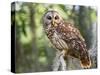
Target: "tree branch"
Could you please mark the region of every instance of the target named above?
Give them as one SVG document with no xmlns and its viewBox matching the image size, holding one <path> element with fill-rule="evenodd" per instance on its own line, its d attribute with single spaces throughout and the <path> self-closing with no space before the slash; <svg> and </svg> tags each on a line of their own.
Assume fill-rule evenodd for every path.
<svg viewBox="0 0 100 75">
<path fill-rule="evenodd" d="M 65 71 L 66 69 L 66 63 L 63 57 L 64 56 L 60 54 L 62 53 L 58 52 L 57 51 L 56 56 L 54 59 L 52 69 L 54 71 L 59 71 L 57 70 Z"/>
</svg>

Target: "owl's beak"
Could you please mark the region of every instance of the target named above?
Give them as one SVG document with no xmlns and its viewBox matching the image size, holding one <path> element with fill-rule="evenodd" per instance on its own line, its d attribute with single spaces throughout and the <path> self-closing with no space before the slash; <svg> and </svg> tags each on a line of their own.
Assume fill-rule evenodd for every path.
<svg viewBox="0 0 100 75">
<path fill-rule="evenodd" d="M 53 19 L 52 22 L 51 22 L 54 27 L 54 25 L 55 23 Z"/>
<path fill-rule="evenodd" d="M 52 21 L 53 22 L 51 22 L 54 27 L 58 26 L 57 25 L 55 22 L 54 18 Z"/>
</svg>

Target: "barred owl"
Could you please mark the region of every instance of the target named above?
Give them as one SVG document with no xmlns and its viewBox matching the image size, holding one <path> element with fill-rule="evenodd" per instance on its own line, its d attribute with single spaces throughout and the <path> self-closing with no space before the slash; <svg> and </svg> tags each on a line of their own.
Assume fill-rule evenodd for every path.
<svg viewBox="0 0 100 75">
<path fill-rule="evenodd" d="M 76 27 L 75 28 L 73 24 L 66 22 L 64 20 L 57 11 L 48 11 L 44 14 L 43 19 L 43 27 L 46 34 L 49 39 L 55 48 L 60 51 L 63 55 L 64 59 L 67 60 L 65 59 L 67 56 L 71 56 L 79 59 L 80 61 L 81 67 L 84 68 L 90 68 L 91 66 L 91 61 L 88 51 L 86 47 L 86 44 L 84 39 L 78 29 Z"/>
</svg>

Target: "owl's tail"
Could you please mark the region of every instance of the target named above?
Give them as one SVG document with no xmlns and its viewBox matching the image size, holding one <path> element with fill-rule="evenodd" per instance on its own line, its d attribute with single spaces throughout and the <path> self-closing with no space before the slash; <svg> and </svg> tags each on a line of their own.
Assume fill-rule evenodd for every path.
<svg viewBox="0 0 100 75">
<path fill-rule="evenodd" d="M 88 52 L 84 52 L 80 57 L 80 60 L 82 68 L 85 68 L 86 69 L 91 67 L 91 60 L 89 55 Z"/>
</svg>

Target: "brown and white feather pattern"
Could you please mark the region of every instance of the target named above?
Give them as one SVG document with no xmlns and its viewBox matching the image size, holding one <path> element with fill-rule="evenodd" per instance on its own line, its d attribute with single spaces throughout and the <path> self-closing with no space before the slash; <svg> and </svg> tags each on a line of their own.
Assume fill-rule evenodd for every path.
<svg viewBox="0 0 100 75">
<path fill-rule="evenodd" d="M 79 59 L 81 63 L 81 66 L 84 68 L 90 68 L 91 66 L 91 62 L 90 57 L 88 53 L 88 51 L 86 47 L 86 44 L 84 39 L 81 35 L 78 29 L 73 26 L 72 24 L 62 21 L 63 22 L 57 23 L 56 22 L 56 26 L 52 27 L 52 24 L 46 25 L 44 25 L 48 27 L 46 28 L 44 28 L 46 33 L 48 37 L 52 43 L 56 48 L 56 49 L 62 51 L 60 52 L 64 51 L 64 58 L 65 58 L 69 55 Z"/>
</svg>

